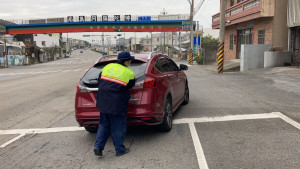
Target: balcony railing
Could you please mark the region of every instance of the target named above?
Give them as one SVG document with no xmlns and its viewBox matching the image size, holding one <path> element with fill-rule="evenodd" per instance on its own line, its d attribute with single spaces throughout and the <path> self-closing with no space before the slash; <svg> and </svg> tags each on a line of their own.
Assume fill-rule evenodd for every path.
<svg viewBox="0 0 300 169">
<path fill-rule="evenodd" d="M 226 20 L 232 20 L 244 17 L 250 15 L 254 13 L 257 13 L 261 11 L 261 1 L 263 0 L 245 0 L 231 7 L 226 9 Z M 220 13 L 217 14 L 212 17 L 213 28 L 219 25 L 220 19 Z"/>
</svg>

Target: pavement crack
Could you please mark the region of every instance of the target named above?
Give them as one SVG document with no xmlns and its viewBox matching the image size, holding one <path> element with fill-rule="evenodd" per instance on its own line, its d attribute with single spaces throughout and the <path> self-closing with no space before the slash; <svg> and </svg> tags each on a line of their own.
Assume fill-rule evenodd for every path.
<svg viewBox="0 0 300 169">
<path fill-rule="evenodd" d="M 46 142 L 48 143 L 43 144 L 40 148 L 34 151 L 34 153 L 36 153 L 40 150 L 44 148 L 44 147 L 50 143 L 51 142 Z"/>
</svg>

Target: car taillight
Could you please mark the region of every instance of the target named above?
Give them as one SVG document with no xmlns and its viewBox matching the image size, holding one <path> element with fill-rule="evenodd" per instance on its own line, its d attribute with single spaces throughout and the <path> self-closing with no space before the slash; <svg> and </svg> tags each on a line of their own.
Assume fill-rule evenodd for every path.
<svg viewBox="0 0 300 169">
<path fill-rule="evenodd" d="M 137 82 L 136 82 L 134 87 L 131 89 L 143 89 L 144 84 L 144 80 L 141 81 Z"/>
<path fill-rule="evenodd" d="M 77 86 L 77 92 L 82 93 L 87 93 L 88 91 L 86 87 L 80 84 Z"/>
<path fill-rule="evenodd" d="M 150 76 L 146 77 L 146 79 L 141 81 L 136 82 L 135 86 L 131 89 L 139 89 L 148 88 L 155 87 L 155 79 L 152 77 L 148 77 Z"/>
<path fill-rule="evenodd" d="M 149 77 L 149 75 L 144 81 L 144 87 L 147 88 L 155 87 L 155 79 L 153 77 Z"/>
</svg>

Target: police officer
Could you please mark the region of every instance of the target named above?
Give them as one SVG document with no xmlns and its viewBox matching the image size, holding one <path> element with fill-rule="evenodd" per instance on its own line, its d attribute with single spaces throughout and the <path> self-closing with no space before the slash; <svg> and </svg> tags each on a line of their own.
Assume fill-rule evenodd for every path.
<svg viewBox="0 0 300 169">
<path fill-rule="evenodd" d="M 99 125 L 97 133 L 94 147 L 94 151 L 95 155 L 99 156 L 103 156 L 102 152 L 109 136 L 111 134 L 116 152 L 116 156 L 120 156 L 127 153 L 131 150 L 123 145 L 126 132 L 127 112 L 128 108 L 128 104 L 130 96 L 129 91 L 135 84 L 135 79 L 134 74 L 132 70 L 128 68 L 131 62 L 135 58 L 128 52 L 122 52 L 118 54 L 118 59 L 117 63 L 111 63 L 105 66 L 99 76 L 98 84 L 97 103 L 96 105 L 100 112 L 100 116 Z"/>
</svg>

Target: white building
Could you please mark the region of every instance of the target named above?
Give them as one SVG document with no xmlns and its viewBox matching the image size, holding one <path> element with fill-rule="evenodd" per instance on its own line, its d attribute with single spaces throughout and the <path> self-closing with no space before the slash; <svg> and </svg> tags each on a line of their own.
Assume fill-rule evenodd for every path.
<svg viewBox="0 0 300 169">
<path fill-rule="evenodd" d="M 209 35 L 213 37 L 214 38 L 219 38 L 219 29 L 205 28 L 203 31 L 203 36 L 208 36 Z"/>
<path fill-rule="evenodd" d="M 160 33 L 152 34 L 152 47 L 153 49 L 159 47 L 159 46 L 163 46 L 164 44 L 167 45 L 172 45 L 172 32 L 165 32 Z M 179 46 L 179 36 L 180 38 L 179 32 L 174 32 L 173 35 L 173 46 Z"/>
<path fill-rule="evenodd" d="M 131 50 L 134 51 L 135 49 L 135 45 L 138 45 L 136 46 L 141 45 L 141 38 L 136 37 L 135 39 L 135 37 L 131 37 L 130 39 L 131 45 Z"/>
<path fill-rule="evenodd" d="M 34 42 L 35 45 L 42 48 L 45 47 L 53 47 L 54 45 L 59 46 L 59 37 L 60 37 L 59 33 L 55 33 L 53 34 L 34 34 L 33 38 Z"/>
</svg>

